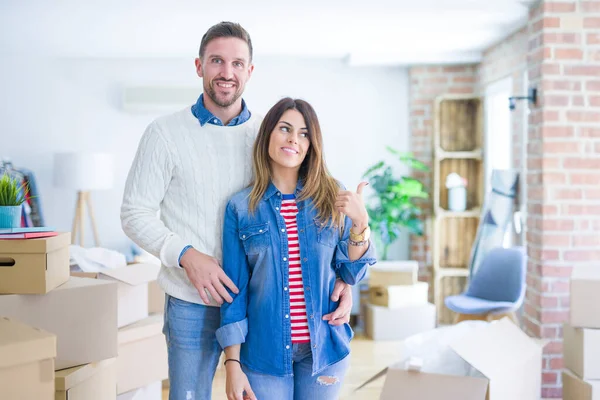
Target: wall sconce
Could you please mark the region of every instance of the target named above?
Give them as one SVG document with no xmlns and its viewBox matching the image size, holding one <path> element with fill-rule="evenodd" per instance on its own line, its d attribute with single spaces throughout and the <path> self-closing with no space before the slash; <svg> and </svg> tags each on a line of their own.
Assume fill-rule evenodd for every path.
<svg viewBox="0 0 600 400">
<path fill-rule="evenodd" d="M 529 88 L 528 95 L 529 96 L 515 96 L 509 97 L 509 108 L 511 111 L 515 109 L 517 100 L 523 100 L 528 99 L 531 104 L 536 105 L 537 101 L 537 88 L 533 87 Z"/>
</svg>

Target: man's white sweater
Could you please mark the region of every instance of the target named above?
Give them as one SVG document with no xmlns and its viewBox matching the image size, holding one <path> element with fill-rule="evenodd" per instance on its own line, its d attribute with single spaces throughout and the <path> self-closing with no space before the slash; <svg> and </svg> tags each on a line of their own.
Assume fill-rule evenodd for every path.
<svg viewBox="0 0 600 400">
<path fill-rule="evenodd" d="M 229 197 L 249 184 L 252 176 L 251 151 L 261 120 L 253 115 L 247 122 L 236 126 L 201 125 L 191 112 L 190 107 L 174 114 L 159 118 L 151 123 L 144 133 L 127 179 L 121 210 L 121 219 L 124 232 L 140 247 L 159 258 L 162 264 L 158 279 L 159 286 L 169 295 L 192 303 L 205 304 L 178 263 L 179 255 L 185 246 L 191 245 L 199 251 L 215 258 L 221 263 L 222 256 L 222 228 L 225 206 Z"/>
</svg>

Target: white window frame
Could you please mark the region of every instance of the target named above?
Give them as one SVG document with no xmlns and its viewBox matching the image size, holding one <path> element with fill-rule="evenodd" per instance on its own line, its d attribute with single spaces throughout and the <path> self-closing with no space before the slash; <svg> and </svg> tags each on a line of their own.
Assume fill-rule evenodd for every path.
<svg viewBox="0 0 600 400">
<path fill-rule="evenodd" d="M 491 179 L 491 172 L 496 166 L 492 165 L 493 161 L 492 151 L 496 152 L 503 147 L 507 150 L 506 160 L 502 162 L 501 169 L 509 169 L 513 167 L 514 160 L 513 153 L 514 146 L 513 139 L 513 129 L 511 112 L 509 108 L 509 97 L 513 95 L 513 82 L 512 77 L 507 77 L 490 84 L 485 88 L 485 132 L 484 149 L 485 197 L 487 202 L 487 196 L 490 191 Z M 513 220 L 506 232 L 504 243 L 504 247 L 510 247 L 515 241 L 514 231 L 515 221 Z M 503 138 L 499 143 L 498 139 L 499 135 L 509 135 Z"/>
<path fill-rule="evenodd" d="M 510 169 L 513 164 L 513 146 L 511 116 L 511 112 L 509 109 L 509 102 L 508 98 L 512 95 L 513 82 L 511 77 L 507 77 L 488 85 L 485 90 L 485 151 L 484 165 L 485 173 L 485 188 L 489 189 L 492 166 L 492 159 L 491 154 L 494 142 L 491 135 L 497 135 L 502 133 L 502 128 L 507 127 L 508 135 L 508 161 L 505 165 Z M 494 122 L 503 117 L 507 119 L 501 122 L 505 126 L 499 126 Z M 496 114 L 499 111 L 503 112 L 501 117 Z M 496 145 L 495 150 L 498 150 Z"/>
</svg>

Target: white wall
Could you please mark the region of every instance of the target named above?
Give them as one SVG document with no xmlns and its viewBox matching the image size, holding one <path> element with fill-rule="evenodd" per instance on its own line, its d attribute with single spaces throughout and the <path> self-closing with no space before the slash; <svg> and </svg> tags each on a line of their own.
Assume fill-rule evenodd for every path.
<svg viewBox="0 0 600 400">
<path fill-rule="evenodd" d="M 36 174 L 47 224 L 61 230 L 70 230 L 76 194 L 52 187 L 52 154 L 57 151 L 107 151 L 117 155 L 115 186 L 111 191 L 92 193 L 103 247 L 125 250 L 129 241 L 120 230 L 119 209 L 126 174 L 143 130 L 156 115 L 127 113 L 119 106 L 123 86 L 134 84 L 159 84 L 196 85 L 200 94 L 202 81 L 195 75 L 192 59 L 65 59 L 5 57 L 0 66 L 0 119 L 3 123 L 0 132 L 0 157 L 10 157 L 16 165 L 32 169 Z M 406 69 L 378 67 L 348 67 L 343 61 L 326 59 L 303 59 L 284 57 L 263 57 L 255 60 L 256 69 L 244 96 L 252 111 L 263 114 L 282 96 L 301 97 L 312 103 L 318 113 L 324 135 L 326 157 L 332 173 L 349 188 L 355 188 L 367 167 L 386 157 L 383 146 L 390 145 L 401 150 L 408 150 L 408 89 Z M 404 237 L 390 255 L 403 258 L 408 256 L 408 239 Z M 87 240 L 91 244 L 90 230 L 86 230 Z"/>
</svg>

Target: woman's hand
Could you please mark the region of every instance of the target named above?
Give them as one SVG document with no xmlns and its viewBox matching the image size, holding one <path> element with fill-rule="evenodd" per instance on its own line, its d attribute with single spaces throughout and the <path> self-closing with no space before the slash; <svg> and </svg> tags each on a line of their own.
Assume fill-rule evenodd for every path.
<svg viewBox="0 0 600 400">
<path fill-rule="evenodd" d="M 230 360 L 226 365 L 226 392 L 228 400 L 256 400 L 256 397 L 250 386 L 248 379 L 245 373 L 243 372 L 239 363 Z M 245 391 L 246 395 L 243 395 Z"/>
<path fill-rule="evenodd" d="M 368 182 L 361 182 L 358 186 L 356 192 L 340 190 L 338 193 L 335 204 L 338 211 L 341 212 L 351 219 L 353 223 L 353 232 L 358 233 L 362 232 L 368 225 L 369 219 L 368 215 L 362 196 L 362 191 L 365 186 L 368 185 Z"/>
</svg>

